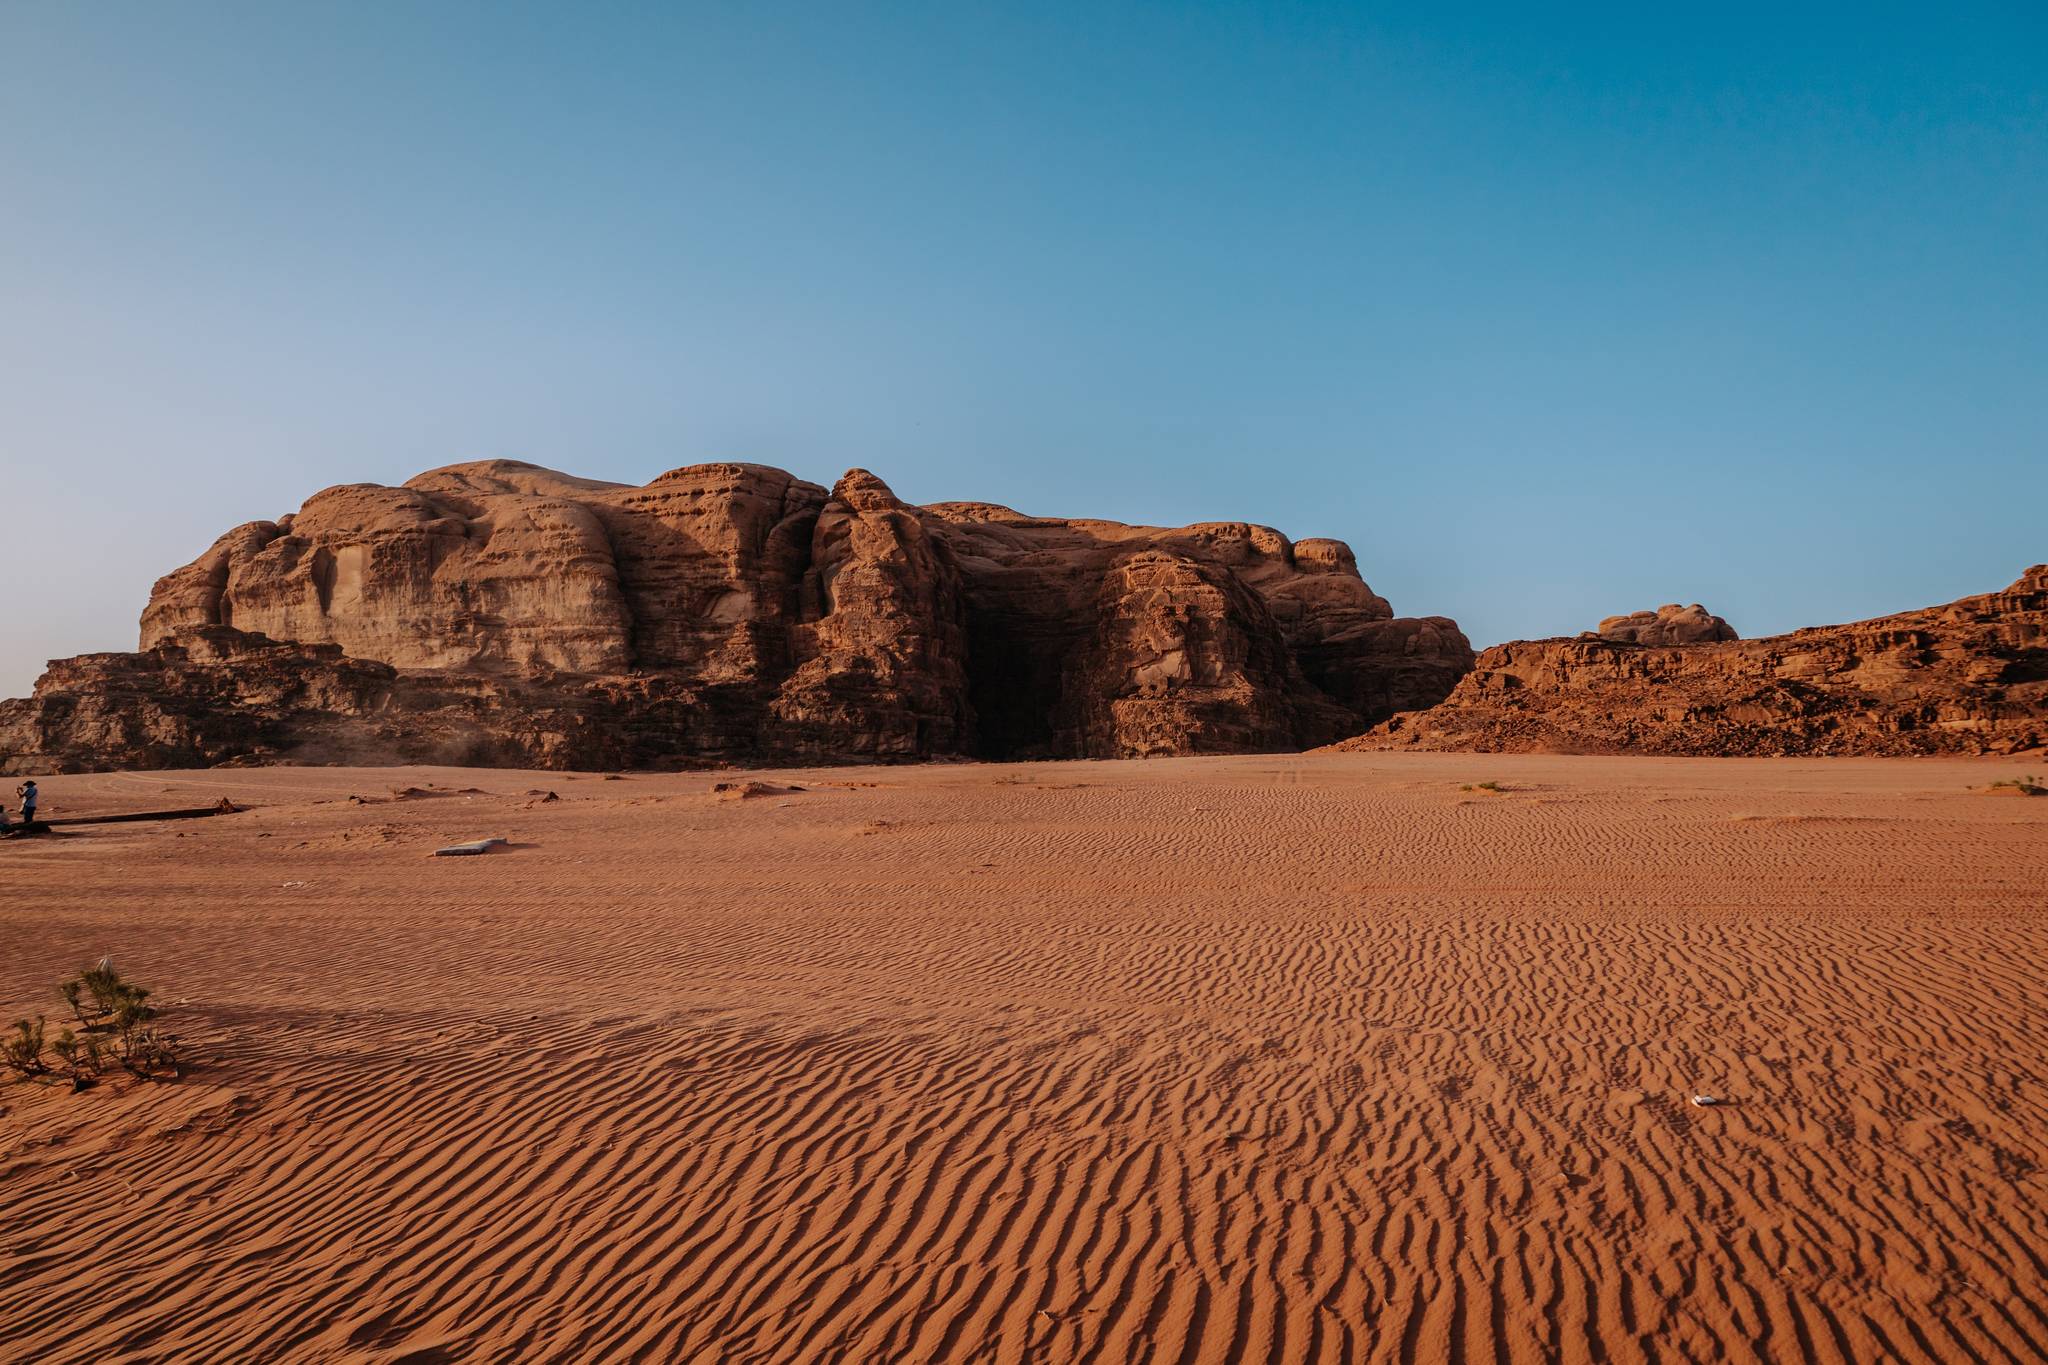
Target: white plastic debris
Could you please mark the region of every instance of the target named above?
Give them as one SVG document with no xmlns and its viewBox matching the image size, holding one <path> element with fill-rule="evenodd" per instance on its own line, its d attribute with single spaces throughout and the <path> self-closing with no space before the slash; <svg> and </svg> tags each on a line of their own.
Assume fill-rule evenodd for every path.
<svg viewBox="0 0 2048 1365">
<path fill-rule="evenodd" d="M 509 841 L 503 838 L 488 838 L 440 848 L 435 851 L 435 856 L 481 856 L 494 847 L 507 845 Z"/>
<path fill-rule="evenodd" d="M 1725 1103 L 1724 1098 L 1708 1093 L 1694 1094 L 1691 1101 L 1693 1105 L 1700 1107 L 1713 1107 Z"/>
</svg>

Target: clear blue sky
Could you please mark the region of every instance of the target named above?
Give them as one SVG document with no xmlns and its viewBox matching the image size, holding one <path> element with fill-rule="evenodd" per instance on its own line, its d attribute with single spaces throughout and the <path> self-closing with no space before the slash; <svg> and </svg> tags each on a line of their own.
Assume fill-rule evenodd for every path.
<svg viewBox="0 0 2048 1365">
<path fill-rule="evenodd" d="M 1352 542 L 1367 578 L 1403 612 L 1453 614 L 1478 643 L 1579 630 L 1611 612 L 1700 599 L 1751 635 L 1921 605 L 2004 585 L 2048 546 L 2048 8 L 2014 5 L 1530 6 L 1059 3 L 791 4 L 116 3 L 0 0 L 0 695 L 23 693 L 46 656 L 132 646 L 148 584 L 235 522 L 287 512 L 318 488 L 499 455 L 630 482 L 710 458 L 772 462 L 822 482 L 867 465 L 911 500 L 982 498 L 1036 511 L 1166 523 L 1233 517 Z"/>
</svg>

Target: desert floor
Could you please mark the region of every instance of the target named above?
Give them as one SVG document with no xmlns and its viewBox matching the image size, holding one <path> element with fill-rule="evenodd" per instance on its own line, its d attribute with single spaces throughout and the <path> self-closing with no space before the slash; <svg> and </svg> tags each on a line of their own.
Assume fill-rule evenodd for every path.
<svg viewBox="0 0 2048 1365">
<path fill-rule="evenodd" d="M 2048 1322 L 2048 802 L 1982 792 L 2023 763 L 1334 755 L 623 777 L 442 769 L 287 769 L 51 778 L 46 815 L 237 799 L 247 814 L 0 843 L 0 1020 L 61 1006 L 51 984 L 103 952 L 158 993 L 195 1063 L 177 1085 L 0 1086 L 0 1359 L 26 1360 L 1227 1360 L 2042 1359 Z M 479 859 L 432 859 L 436 844 L 497 834 L 514 846 Z M 709 789 L 747 776 L 804 789 L 731 800 Z"/>
</svg>

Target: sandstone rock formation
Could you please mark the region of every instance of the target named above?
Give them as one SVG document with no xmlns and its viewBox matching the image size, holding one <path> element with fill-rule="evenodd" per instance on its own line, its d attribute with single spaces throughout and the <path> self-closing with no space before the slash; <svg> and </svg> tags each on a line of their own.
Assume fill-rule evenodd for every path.
<svg viewBox="0 0 2048 1365">
<path fill-rule="evenodd" d="M 1735 640 L 1740 636 L 1725 620 L 1708 612 L 1699 603 L 1688 606 L 1668 604 L 1651 611 L 1642 611 L 1603 619 L 1594 633 L 1598 638 L 1616 642 L 1649 645 L 1683 645 Z"/>
<path fill-rule="evenodd" d="M 1447 700 L 1433 708 L 1402 714 L 1338 748 L 1404 748 L 1500 752 L 1537 751 L 1706 755 L 2008 753 L 2048 744 L 2048 566 L 2034 566 L 2007 590 L 1849 625 L 1809 628 L 1778 637 L 1657 646 L 1610 638 L 1513 642 L 1487 649 Z"/>
<path fill-rule="evenodd" d="M 1473 661 L 1464 635 L 1446 618 L 1401 619 L 1363 582 L 1347 546 L 1233 522 L 1168 529 L 1027 516 L 988 504 L 905 505 L 873 474 L 852 470 L 831 491 L 761 465 L 713 464 L 674 470 L 641 488 L 579 479 L 515 461 L 487 461 L 431 471 L 398 488 L 354 484 L 317 493 L 296 514 L 237 527 L 155 586 L 142 618 L 141 651 L 56 661 L 28 700 L 0 703 L 0 768 L 17 772 L 257 761 L 429 761 L 587 768 L 684 763 L 1111 756 L 1301 748 L 1443 698 Z"/>
</svg>

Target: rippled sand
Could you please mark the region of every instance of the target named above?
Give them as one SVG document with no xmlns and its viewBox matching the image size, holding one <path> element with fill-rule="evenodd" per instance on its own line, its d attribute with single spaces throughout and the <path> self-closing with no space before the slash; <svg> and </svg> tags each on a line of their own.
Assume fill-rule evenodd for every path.
<svg viewBox="0 0 2048 1365">
<path fill-rule="evenodd" d="M 1322 755 L 1138 763 L 852 769 L 752 776 L 805 791 L 714 796 L 715 775 L 600 777 L 442 769 L 225 771 L 50 779 L 48 815 L 234 798 L 263 804 L 245 815 L 0 844 L 0 1019 L 54 1006 L 47 985 L 101 952 L 160 993 L 199 1064 L 176 1087 L 0 1088 L 0 1360 L 1220 1360 L 2040 1359 L 2048 1333 L 2048 803 L 1976 791 L 2024 763 Z M 477 860 L 426 857 L 437 844 L 497 834 L 515 846 Z"/>
</svg>

